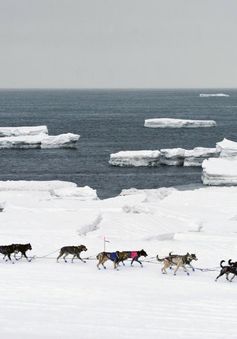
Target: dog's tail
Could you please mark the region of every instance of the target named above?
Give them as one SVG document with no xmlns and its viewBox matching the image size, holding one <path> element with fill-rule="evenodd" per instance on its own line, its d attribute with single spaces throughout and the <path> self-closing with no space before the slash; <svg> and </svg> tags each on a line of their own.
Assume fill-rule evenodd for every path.
<svg viewBox="0 0 237 339">
<path fill-rule="evenodd" d="M 234 261 L 233 263 L 231 258 L 230 260 L 229 258 L 228 263 L 230 266 L 234 264 Z"/>
<path fill-rule="evenodd" d="M 222 265 L 225 261 L 226 260 L 222 260 L 221 262 L 220 260 L 220 267 L 223 268 L 225 267 Z"/>
<path fill-rule="evenodd" d="M 159 258 L 158 255 L 158 253 L 156 257 L 158 261 L 162 262 L 166 259 L 164 258 Z"/>
</svg>

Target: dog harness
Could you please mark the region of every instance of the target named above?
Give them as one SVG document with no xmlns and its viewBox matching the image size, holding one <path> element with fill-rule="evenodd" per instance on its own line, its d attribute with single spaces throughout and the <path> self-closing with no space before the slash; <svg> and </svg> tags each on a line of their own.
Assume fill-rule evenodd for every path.
<svg viewBox="0 0 237 339">
<path fill-rule="evenodd" d="M 138 255 L 137 251 L 131 251 L 131 258 L 133 259 L 138 256 Z"/>
<path fill-rule="evenodd" d="M 111 261 L 115 261 L 119 258 L 118 257 L 116 252 L 110 252 L 112 253 L 108 253 L 108 256 Z"/>
</svg>

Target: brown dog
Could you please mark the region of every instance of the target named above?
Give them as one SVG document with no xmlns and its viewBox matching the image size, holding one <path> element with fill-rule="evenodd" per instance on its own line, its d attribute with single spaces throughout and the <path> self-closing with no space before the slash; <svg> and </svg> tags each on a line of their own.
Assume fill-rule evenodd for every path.
<svg viewBox="0 0 237 339">
<path fill-rule="evenodd" d="M 85 263 L 87 262 L 80 257 L 80 253 L 83 251 L 87 251 L 87 250 L 86 246 L 82 245 L 79 246 L 66 246 L 61 248 L 60 251 L 59 256 L 57 258 L 57 263 L 59 259 L 59 258 L 64 255 L 63 259 L 64 259 L 65 263 L 66 261 L 67 263 L 66 258 L 69 254 L 73 255 L 71 262 L 73 262 L 74 258 L 76 257 L 83 262 Z"/>
</svg>

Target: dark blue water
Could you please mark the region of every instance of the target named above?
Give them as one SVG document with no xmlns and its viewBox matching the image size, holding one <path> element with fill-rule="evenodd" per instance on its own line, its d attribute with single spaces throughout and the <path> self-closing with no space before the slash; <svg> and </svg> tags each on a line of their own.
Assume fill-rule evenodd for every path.
<svg viewBox="0 0 237 339">
<path fill-rule="evenodd" d="M 111 167 L 108 163 L 110 153 L 126 150 L 154 149 L 180 147 L 188 149 L 199 146 L 208 147 L 214 147 L 216 142 L 226 137 L 237 141 L 237 90 L 0 90 L 0 126 L 47 125 L 51 135 L 69 132 L 81 134 L 77 150 L 64 149 L 46 150 L 0 150 L 1 159 L 0 164 L 0 180 L 50 180 L 55 179 L 72 181 L 81 186 L 88 185 L 96 189 L 101 198 L 110 197 L 116 195 L 124 188 L 152 188 L 200 183 L 201 168 L 170 167 L 162 166 L 155 168 L 125 168 Z M 163 117 L 197 119 L 215 119 L 218 125 L 216 128 L 188 129 L 152 129 L 143 127 L 145 119 Z M 218 97 L 200 98 L 198 93 L 219 93 L 222 92 L 229 93 L 231 97 Z"/>
</svg>

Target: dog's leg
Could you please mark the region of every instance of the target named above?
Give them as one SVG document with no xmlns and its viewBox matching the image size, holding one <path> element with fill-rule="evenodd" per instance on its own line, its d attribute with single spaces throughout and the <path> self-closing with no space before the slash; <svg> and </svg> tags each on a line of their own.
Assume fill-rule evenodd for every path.
<svg viewBox="0 0 237 339">
<path fill-rule="evenodd" d="M 68 256 L 68 253 L 66 253 L 63 258 L 66 263 L 67 263 L 66 257 Z"/>
<path fill-rule="evenodd" d="M 220 277 L 226 273 L 221 270 L 220 274 L 216 277 L 215 281 L 217 281 L 219 278 Z"/>
<path fill-rule="evenodd" d="M 57 263 L 59 259 L 59 258 L 64 254 L 60 251 L 60 253 L 57 258 Z"/>
<path fill-rule="evenodd" d="M 184 264 L 182 265 L 184 272 L 186 272 L 187 275 L 190 275 L 187 269 Z"/>
<path fill-rule="evenodd" d="M 231 282 L 232 282 L 235 276 L 235 275 L 234 273 L 230 281 Z"/>
<path fill-rule="evenodd" d="M 29 263 L 30 261 L 31 263 L 31 259 L 28 258 L 25 252 L 23 252 L 21 257 L 21 259 L 23 255 Z"/>
<path fill-rule="evenodd" d="M 71 260 L 71 263 L 73 263 L 73 261 L 76 256 L 75 254 L 74 254 Z"/>
<path fill-rule="evenodd" d="M 190 262 L 189 265 L 191 267 L 192 271 L 195 271 L 195 269 L 191 264 Z"/>
<path fill-rule="evenodd" d="M 86 261 L 81 258 L 80 255 L 81 254 L 78 254 L 76 255 L 78 259 L 84 263 L 86 263 Z"/>
<path fill-rule="evenodd" d="M 178 263 L 176 269 L 174 271 L 174 275 L 176 275 L 176 273 L 180 267 L 181 265 L 182 264 Z"/>
</svg>

